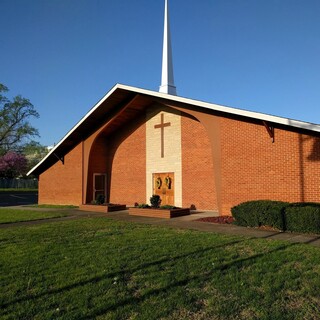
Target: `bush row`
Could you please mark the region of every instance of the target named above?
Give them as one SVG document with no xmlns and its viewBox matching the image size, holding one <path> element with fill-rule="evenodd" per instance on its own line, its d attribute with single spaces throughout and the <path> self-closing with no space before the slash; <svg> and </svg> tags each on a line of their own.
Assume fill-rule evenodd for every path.
<svg viewBox="0 0 320 320">
<path fill-rule="evenodd" d="M 290 203 L 277 201 L 263 200 L 259 200 L 257 201 L 249 201 L 238 205 L 232 208 L 231 211 L 237 225 L 254 227 L 267 226 L 283 231 L 299 232 L 304 233 L 320 233 L 320 203 Z"/>
</svg>

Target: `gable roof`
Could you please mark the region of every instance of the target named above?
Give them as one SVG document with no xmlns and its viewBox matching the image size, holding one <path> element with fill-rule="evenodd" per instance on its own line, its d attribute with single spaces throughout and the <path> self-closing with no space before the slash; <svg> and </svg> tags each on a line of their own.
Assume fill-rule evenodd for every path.
<svg viewBox="0 0 320 320">
<path fill-rule="evenodd" d="M 33 174 L 39 175 L 56 162 L 60 160 L 63 156 L 79 143 L 91 134 L 105 123 L 108 122 L 108 129 L 110 133 L 127 121 L 132 120 L 148 106 L 156 102 L 166 104 L 176 104 L 184 108 L 196 107 L 204 112 L 214 112 L 231 116 L 237 116 L 247 118 L 253 120 L 259 120 L 278 125 L 309 131 L 316 133 L 320 133 L 320 125 L 266 114 L 228 107 L 186 98 L 170 95 L 163 93 L 133 87 L 120 84 L 116 84 L 105 96 L 92 107 L 89 111 L 60 141 L 36 166 L 29 171 L 27 175 Z"/>
</svg>

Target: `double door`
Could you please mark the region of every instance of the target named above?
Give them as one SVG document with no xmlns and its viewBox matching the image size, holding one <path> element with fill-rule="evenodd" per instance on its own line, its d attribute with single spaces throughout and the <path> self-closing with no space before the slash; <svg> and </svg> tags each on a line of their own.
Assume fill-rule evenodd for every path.
<svg viewBox="0 0 320 320">
<path fill-rule="evenodd" d="M 153 194 L 158 195 L 160 196 L 161 200 L 161 205 L 170 205 L 174 206 L 174 173 L 154 173 L 153 176 Z"/>
</svg>

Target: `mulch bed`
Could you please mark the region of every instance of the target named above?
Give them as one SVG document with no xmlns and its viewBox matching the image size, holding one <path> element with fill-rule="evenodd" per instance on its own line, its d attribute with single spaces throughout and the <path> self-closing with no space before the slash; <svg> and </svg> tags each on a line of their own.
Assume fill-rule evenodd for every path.
<svg viewBox="0 0 320 320">
<path fill-rule="evenodd" d="M 217 217 L 211 217 L 201 218 L 194 221 L 196 221 L 205 222 L 221 224 L 232 224 L 234 222 L 234 218 L 231 216 L 219 216 Z"/>
</svg>

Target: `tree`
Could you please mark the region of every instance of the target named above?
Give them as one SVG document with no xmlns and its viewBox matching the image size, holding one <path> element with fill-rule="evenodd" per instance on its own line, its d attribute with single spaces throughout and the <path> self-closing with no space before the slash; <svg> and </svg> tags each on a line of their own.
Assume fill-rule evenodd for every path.
<svg viewBox="0 0 320 320">
<path fill-rule="evenodd" d="M 26 174 L 27 164 L 27 160 L 25 156 L 12 151 L 7 152 L 5 155 L 0 157 L 0 177 L 11 178 L 15 178 Z"/>
<path fill-rule="evenodd" d="M 31 169 L 39 162 L 48 154 L 49 150 L 48 148 L 35 141 L 30 141 L 32 142 L 27 143 L 22 147 L 21 152 L 26 158 L 28 162 L 27 169 L 28 172 Z"/>
<path fill-rule="evenodd" d="M 21 148 L 22 144 L 34 137 L 39 136 L 38 130 L 29 123 L 29 118 L 39 118 L 39 114 L 29 100 L 19 95 L 14 97 L 11 101 L 1 93 L 8 92 L 8 88 L 2 84 L 0 84 L 0 155 L 3 155 L 10 150 L 17 150 Z"/>
</svg>

